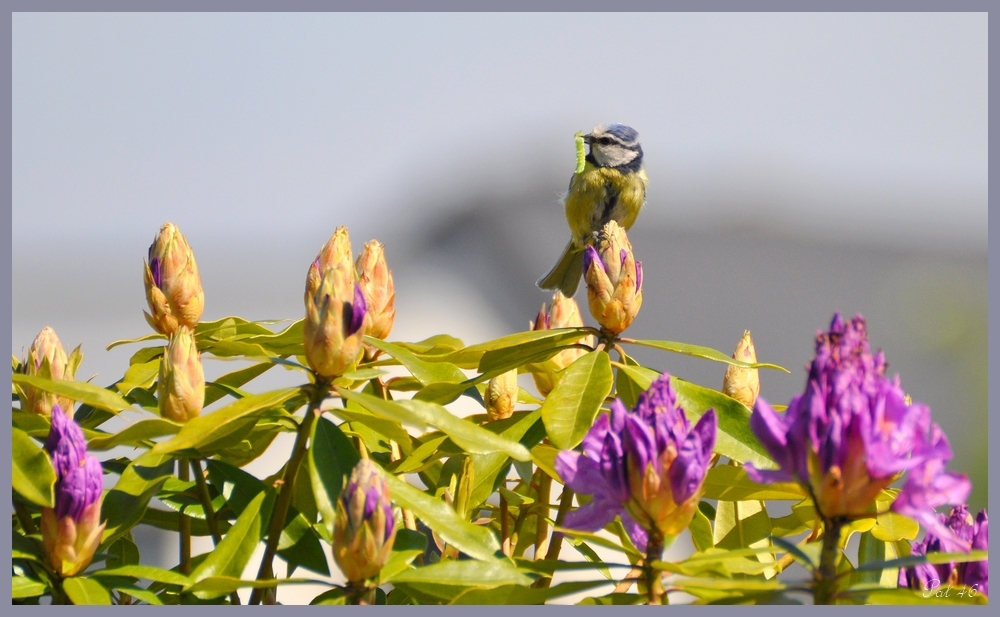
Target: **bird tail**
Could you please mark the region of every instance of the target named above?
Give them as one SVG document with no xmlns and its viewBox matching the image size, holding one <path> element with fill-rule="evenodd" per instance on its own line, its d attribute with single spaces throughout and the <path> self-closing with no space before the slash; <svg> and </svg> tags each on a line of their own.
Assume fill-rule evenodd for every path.
<svg viewBox="0 0 1000 617">
<path fill-rule="evenodd" d="M 580 279 L 583 273 L 583 252 L 571 239 L 559 260 L 553 269 L 536 283 L 539 288 L 547 290 L 560 289 L 566 298 L 572 298 L 577 290 Z"/>
</svg>

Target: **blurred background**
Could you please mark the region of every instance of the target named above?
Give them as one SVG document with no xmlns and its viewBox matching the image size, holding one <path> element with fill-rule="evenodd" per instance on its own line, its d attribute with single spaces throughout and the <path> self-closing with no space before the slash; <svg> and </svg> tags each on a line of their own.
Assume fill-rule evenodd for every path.
<svg viewBox="0 0 1000 617">
<path fill-rule="evenodd" d="M 745 329 L 752 331 L 760 360 L 786 366 L 792 374 L 766 371 L 760 395 L 780 405 L 802 389 L 816 331 L 827 327 L 834 311 L 867 317 L 873 348 L 881 348 L 908 393 L 931 406 L 956 451 L 951 467 L 973 478 L 972 508 L 985 507 L 987 498 L 987 18 L 985 14 L 638 15 L 14 14 L 12 55 L 12 352 L 20 357 L 43 326 L 53 326 L 68 350 L 80 343 L 86 356 L 77 377 L 107 386 L 119 380 L 136 345 L 104 350 L 114 340 L 145 335 L 142 259 L 163 221 L 177 223 L 195 250 L 207 298 L 204 318 L 298 319 L 306 268 L 337 225 L 348 225 L 356 252 L 372 237 L 382 241 L 396 281 L 397 322 L 391 339 L 413 341 L 446 331 L 471 344 L 524 329 L 550 296 L 534 287 L 569 239 L 560 199 L 575 165 L 573 134 L 600 123 L 623 122 L 639 130 L 650 181 L 647 205 L 629 236 L 644 267 L 644 304 L 629 336 L 702 344 L 730 353 Z M 639 348 L 639 361 L 706 386 L 720 388 L 725 365 Z M 274 368 L 256 387 L 292 386 L 299 376 Z M 250 470 L 272 474 L 285 458 L 264 456 Z M 208 378 L 235 369 L 232 363 L 206 359 Z"/>
</svg>

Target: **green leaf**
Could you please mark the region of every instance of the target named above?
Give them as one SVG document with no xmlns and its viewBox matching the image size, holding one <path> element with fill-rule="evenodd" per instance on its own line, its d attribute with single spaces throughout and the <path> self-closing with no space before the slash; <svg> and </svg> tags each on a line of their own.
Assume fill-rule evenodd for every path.
<svg viewBox="0 0 1000 617">
<path fill-rule="evenodd" d="M 875 538 L 870 531 L 861 534 L 858 551 L 858 559 L 859 565 L 874 562 L 884 562 L 886 558 L 886 543 Z M 881 580 L 883 569 L 862 571 L 858 573 L 858 581 L 862 583 L 877 583 Z"/>
<path fill-rule="evenodd" d="M 517 442 L 495 434 L 488 430 L 467 420 L 453 416 L 444 406 L 424 401 L 406 400 L 398 402 L 401 406 L 427 423 L 436 427 L 448 435 L 453 441 L 467 452 L 473 454 L 486 454 L 499 451 L 521 461 L 530 460 L 531 456 L 529 451 Z"/>
<path fill-rule="evenodd" d="M 387 470 L 395 474 L 414 473 L 424 468 L 429 461 L 437 460 L 440 456 L 438 452 L 439 447 L 448 439 L 448 435 L 441 435 L 430 439 L 413 450 L 409 456 L 392 464 Z"/>
<path fill-rule="evenodd" d="M 151 566 L 137 565 L 129 565 L 119 567 L 100 570 L 92 573 L 89 576 L 96 578 L 107 577 L 130 577 L 164 583 L 171 585 L 183 586 L 190 585 L 192 581 L 190 578 L 178 572 Z"/>
<path fill-rule="evenodd" d="M 142 514 L 141 524 L 148 525 L 168 531 L 179 532 L 179 527 L 178 516 L 176 512 L 163 510 L 151 507 L 147 507 Z M 193 537 L 206 537 L 212 535 L 206 521 L 198 518 L 189 518 L 190 522 L 191 533 Z M 230 525 L 226 520 L 219 520 L 218 523 L 220 533 L 225 533 L 228 529 Z"/>
<path fill-rule="evenodd" d="M 289 577 L 299 566 L 328 577 L 330 573 L 324 549 L 315 530 L 306 517 L 299 513 L 282 530 L 278 547 L 278 555 L 288 563 L 288 573 Z"/>
<path fill-rule="evenodd" d="M 561 328 L 563 329 L 545 330 L 518 333 L 503 338 L 516 343 L 501 347 L 485 350 L 478 366 L 478 372 L 483 373 L 499 370 L 506 371 L 529 362 L 542 362 L 574 344 L 591 333 L 587 330 L 582 328 Z M 466 352 L 474 348 L 467 348 Z"/>
<path fill-rule="evenodd" d="M 695 549 L 702 552 L 714 547 L 713 529 L 711 522 L 700 508 L 695 513 L 689 525 L 689 529 Z"/>
<path fill-rule="evenodd" d="M 919 526 L 917 522 L 900 514 L 890 511 L 890 506 L 899 493 L 899 489 L 885 489 L 879 493 L 876 499 L 876 508 L 879 513 L 877 516 L 875 526 L 871 529 L 871 533 L 875 539 L 885 542 L 894 542 L 902 540 L 914 540 L 919 532 Z"/>
<path fill-rule="evenodd" d="M 727 354 L 707 347 L 670 341 L 648 340 L 625 340 L 624 342 L 654 348 L 729 364 L 743 368 L 765 368 L 774 369 L 790 373 L 788 370 L 778 365 L 766 363 L 747 363 L 733 358 Z"/>
<path fill-rule="evenodd" d="M 63 581 L 63 590 L 72 603 L 76 605 L 111 605 L 111 597 L 109 591 L 103 587 L 100 583 L 89 578 L 78 576 L 68 578 Z"/>
<path fill-rule="evenodd" d="M 532 580 L 507 561 L 498 559 L 494 559 L 487 561 L 463 561 L 447 560 L 419 568 L 407 570 L 394 577 L 391 581 L 395 587 L 401 587 L 405 589 L 417 589 L 425 593 L 443 598 L 449 598 L 456 593 L 455 587 L 493 588 L 502 585 L 530 585 Z"/>
<path fill-rule="evenodd" d="M 496 538 L 487 528 L 475 525 L 458 517 L 455 511 L 449 505 L 422 492 L 391 474 L 383 473 L 384 477 L 389 488 L 392 500 L 401 507 L 412 510 L 416 516 L 435 531 L 443 540 L 476 559 L 493 561 L 495 555 L 500 548 Z"/>
<path fill-rule="evenodd" d="M 355 403 L 349 402 L 347 408 L 332 408 L 328 410 L 332 413 L 351 423 L 361 423 L 388 441 L 395 441 L 399 446 L 402 454 L 409 455 L 412 449 L 411 438 L 398 422 L 382 418 L 372 414 Z"/>
<path fill-rule="evenodd" d="M 54 507 L 54 487 L 56 476 L 49 457 L 36 442 L 23 431 L 12 426 L 11 444 L 12 448 L 12 477 L 13 489 L 24 498 L 34 504 L 45 507 Z"/>
<path fill-rule="evenodd" d="M 611 391 L 614 377 L 611 368 L 609 356 L 603 351 L 594 351 L 581 356 L 563 371 L 561 379 L 546 399 L 541 408 L 541 415 L 550 441 L 559 449 L 571 449 L 577 446 L 592 426 L 602 404 Z"/>
<path fill-rule="evenodd" d="M 266 485 L 256 477 L 226 462 L 215 459 L 211 459 L 206 462 L 209 481 L 222 493 L 229 507 L 238 517 L 255 498 L 266 490 Z"/>
<path fill-rule="evenodd" d="M 161 360 L 162 358 L 158 357 L 147 362 L 131 364 L 123 377 L 122 381 L 115 386 L 123 396 L 128 396 L 135 388 L 150 388 L 157 379 L 159 375 Z"/>
<path fill-rule="evenodd" d="M 226 595 L 243 588 L 272 588 L 280 585 L 295 584 L 329 584 L 322 581 L 303 578 L 268 579 L 262 580 L 242 580 L 237 576 L 209 576 L 193 584 L 187 591 L 199 598 L 208 599 L 216 598 Z"/>
<path fill-rule="evenodd" d="M 390 558 L 380 572 L 380 580 L 387 581 L 407 569 L 409 565 L 417 556 L 422 554 L 426 551 L 427 541 L 427 536 L 418 531 L 402 528 L 397 530 Z"/>
<path fill-rule="evenodd" d="M 114 348 L 121 345 L 137 343 L 152 340 L 165 340 L 167 337 L 161 334 L 155 333 L 132 339 L 125 339 L 114 341 L 105 348 L 109 351 Z"/>
<path fill-rule="evenodd" d="M 501 486 L 503 481 L 506 477 L 510 462 L 509 456 L 503 452 L 495 452 L 487 454 L 470 454 L 474 469 L 474 480 L 469 501 L 470 506 L 477 506 L 485 502 L 495 490 Z M 487 430 L 491 428 L 495 429 L 500 422 L 509 423 L 507 427 L 498 434 L 505 439 L 518 442 L 525 446 L 534 444 L 525 444 L 522 439 L 528 432 L 540 419 L 540 411 L 537 410 L 525 413 L 520 413 L 506 420 L 490 423 Z M 512 425 L 508 421 L 517 419 Z"/>
<path fill-rule="evenodd" d="M 140 560 L 140 556 L 138 548 L 134 542 L 126 536 L 122 536 L 108 547 L 107 552 L 107 557 L 105 563 L 108 568 L 112 568 L 130 565 L 138 565 Z"/>
<path fill-rule="evenodd" d="M 128 426 L 117 433 L 111 434 L 101 434 L 90 439 L 87 444 L 88 449 L 95 450 L 106 450 L 121 445 L 128 445 L 139 446 L 152 439 L 167 435 L 175 435 L 180 431 L 183 425 L 164 418 L 147 418 L 136 422 Z"/>
<path fill-rule="evenodd" d="M 34 538 L 25 536 L 12 529 L 12 559 L 24 559 L 41 563 L 47 563 L 42 546 L 41 541 Z"/>
<path fill-rule="evenodd" d="M 644 558 L 642 553 L 632 547 L 618 544 L 613 541 L 594 533 L 584 532 L 578 530 L 565 528 L 554 526 L 552 530 L 562 533 L 569 538 L 575 538 L 586 541 L 590 544 L 607 548 L 617 551 L 638 559 Z"/>
<path fill-rule="evenodd" d="M 300 388 L 289 388 L 246 397 L 216 411 L 188 421 L 173 439 L 157 444 L 151 451 L 155 453 L 172 453 L 198 449 L 231 434 L 241 428 L 238 421 L 277 407 L 300 393 Z"/>
<path fill-rule="evenodd" d="M 703 483 L 703 498 L 731 501 L 758 500 L 794 500 L 799 501 L 808 495 L 802 487 L 794 483 L 776 483 L 764 485 L 751 481 L 743 468 L 727 465 L 719 465 L 709 470 Z"/>
<path fill-rule="evenodd" d="M 561 330 L 541 330 L 535 331 L 521 332 L 509 335 L 490 341 L 458 349 L 450 353 L 438 356 L 441 359 L 464 369 L 477 369 L 485 353 L 492 351 L 515 347 L 523 344 L 546 339 L 557 339 L 565 336 L 565 332 Z M 577 340 L 586 334 L 582 334 Z"/>
<path fill-rule="evenodd" d="M 720 500 L 717 505 L 713 540 L 716 547 L 721 549 L 766 548 L 771 546 L 771 524 L 764 502 L 759 500 L 735 501 L 726 501 Z M 774 556 L 767 552 L 756 554 L 755 562 L 770 564 L 774 562 Z M 772 568 L 767 568 L 762 570 L 766 578 L 772 578 L 777 572 Z"/>
<path fill-rule="evenodd" d="M 311 605 L 346 605 L 350 599 L 352 591 L 345 587 L 335 587 L 323 592 L 312 599 L 309 604 Z"/>
<path fill-rule="evenodd" d="M 448 383 L 459 383 L 465 381 L 467 377 L 455 365 L 442 361 L 435 361 L 431 362 L 420 359 L 412 352 L 406 348 L 365 335 L 364 342 L 388 354 L 405 366 L 410 373 L 424 385 L 441 382 Z"/>
<path fill-rule="evenodd" d="M 328 531 L 333 532 L 337 500 L 342 490 L 345 477 L 349 475 L 360 459 L 355 447 L 339 428 L 327 419 L 321 417 L 313 424 L 310 440 L 311 446 L 308 451 L 310 479 L 317 508 Z"/>
<path fill-rule="evenodd" d="M 208 556 L 191 574 L 191 579 L 196 582 L 212 577 L 230 577 L 239 578 L 260 542 L 264 531 L 261 513 L 267 493 L 263 492 L 256 496 L 244 510 L 222 540 Z M 214 590 L 194 591 L 199 598 L 208 599 L 227 593 Z M 190 590 L 193 585 L 185 589 Z"/>
<path fill-rule="evenodd" d="M 105 411 L 116 413 L 126 410 L 131 409 L 131 405 L 119 395 L 109 390 L 83 382 L 64 380 L 51 380 L 40 377 L 21 374 L 12 374 L 12 382 L 20 386 L 30 386 L 43 391 L 60 395 Z"/>
<path fill-rule="evenodd" d="M 15 599 L 32 597 L 36 597 L 42 595 L 48 591 L 48 586 L 41 582 L 29 578 L 25 576 L 12 576 L 12 598 Z"/>
<path fill-rule="evenodd" d="M 101 518 L 107 522 L 103 533 L 101 548 L 106 547 L 140 521 L 149 501 L 159 490 L 167 479 L 173 475 L 173 459 L 167 455 L 147 452 L 129 464 L 123 472 L 117 484 L 104 497 L 101 510 Z"/>
<path fill-rule="evenodd" d="M 163 603 L 156 594 L 151 592 L 146 589 L 128 585 L 116 585 L 112 588 L 118 591 L 129 595 L 141 601 L 151 605 L 162 605 Z"/>
<path fill-rule="evenodd" d="M 444 356 L 452 353 L 465 347 L 464 343 L 459 339 L 449 335 L 444 334 L 436 335 L 415 343 L 401 342 L 393 343 L 396 345 L 405 349 L 409 350 L 422 357 Z"/>
<path fill-rule="evenodd" d="M 206 406 L 210 405 L 227 394 L 234 388 L 238 388 L 272 368 L 274 364 L 270 362 L 262 362 L 257 364 L 232 372 L 222 376 L 214 381 L 206 383 L 206 388 L 204 404 Z"/>
<path fill-rule="evenodd" d="M 346 401 L 352 402 L 362 407 L 375 415 L 388 420 L 411 426 L 421 431 L 426 430 L 425 422 L 395 401 L 387 400 L 366 393 L 353 391 L 335 387 L 336 392 Z M 340 409 L 332 409 L 333 413 L 339 413 Z"/>
<path fill-rule="evenodd" d="M 534 588 L 517 585 L 504 585 L 491 589 L 470 589 L 461 593 L 450 602 L 451 605 L 531 605 L 544 604 L 547 600 L 584 591 L 608 584 L 606 580 L 597 580 L 593 581 L 580 581 L 566 582 L 546 588 Z"/>
</svg>

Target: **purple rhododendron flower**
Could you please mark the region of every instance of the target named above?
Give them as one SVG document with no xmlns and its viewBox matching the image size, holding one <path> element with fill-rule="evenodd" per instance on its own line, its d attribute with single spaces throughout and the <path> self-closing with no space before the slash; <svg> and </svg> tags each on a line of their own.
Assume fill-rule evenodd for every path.
<svg viewBox="0 0 1000 617">
<path fill-rule="evenodd" d="M 988 596 L 988 560 L 975 562 L 935 564 L 925 564 L 899 570 L 899 585 L 922 591 L 930 590 L 942 585 L 962 585 L 972 588 Z M 953 508 L 947 517 L 941 513 L 937 515 L 940 525 L 948 529 L 950 533 L 974 550 L 988 550 L 988 518 L 985 510 L 981 511 L 974 520 L 966 505 L 960 505 Z M 948 542 L 942 542 L 942 538 L 929 530 L 923 541 L 912 543 L 912 555 L 922 555 L 935 552 L 948 552 L 947 546 Z"/>
<path fill-rule="evenodd" d="M 58 518 L 69 516 L 78 522 L 87 507 L 100 499 L 103 486 L 103 474 L 99 460 L 86 454 L 86 442 L 82 429 L 72 419 L 57 406 L 53 406 L 52 425 L 45 446 L 46 451 L 50 454 L 57 478 L 55 486 L 56 514 Z"/>
<path fill-rule="evenodd" d="M 683 409 L 678 407 L 668 374 L 663 374 L 641 395 L 634 409 L 629 412 L 619 398 L 611 404 L 610 414 L 601 414 L 583 440 L 583 452 L 563 451 L 556 457 L 555 468 L 566 485 L 577 493 L 593 495 L 591 502 L 567 514 L 564 523 L 565 527 L 587 531 L 597 531 L 619 516 L 630 537 L 640 550 L 645 550 L 649 531 L 655 528 L 665 536 L 675 536 L 688 526 L 697 506 L 715 441 L 717 420 L 714 410 L 708 410 L 692 428 Z"/>
<path fill-rule="evenodd" d="M 868 515 L 877 495 L 909 470 L 908 480 L 891 509 L 922 522 L 955 547 L 966 547 L 937 518 L 934 507 L 965 501 L 971 487 L 966 477 L 943 472 L 952 453 L 944 434 L 931 422 L 929 407 L 908 401 L 898 380 L 885 377 L 886 362 L 882 353 L 870 354 L 865 319 L 859 315 L 846 324 L 837 312 L 828 331 L 817 334 L 815 359 L 811 363 L 805 392 L 793 398 L 784 414 L 777 414 L 763 399 L 758 399 L 750 423 L 754 432 L 778 464 L 777 470 L 758 470 L 751 463 L 746 466 L 749 477 L 757 482 L 794 481 L 810 489 L 820 513 L 827 519 Z"/>
<path fill-rule="evenodd" d="M 55 495 L 55 508 L 42 508 L 41 524 L 44 548 L 49 565 L 62 576 L 71 576 L 86 568 L 89 564 L 99 543 L 105 525 L 100 523 L 100 512 L 103 483 L 103 472 L 99 461 L 86 453 L 86 441 L 82 430 L 73 419 L 56 405 L 52 410 L 50 431 L 45 446 L 56 472 Z"/>
</svg>

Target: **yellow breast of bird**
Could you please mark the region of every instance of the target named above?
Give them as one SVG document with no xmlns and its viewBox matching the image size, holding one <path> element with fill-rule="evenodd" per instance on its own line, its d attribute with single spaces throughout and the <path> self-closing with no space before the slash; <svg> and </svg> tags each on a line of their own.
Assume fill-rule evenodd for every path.
<svg viewBox="0 0 1000 617">
<path fill-rule="evenodd" d="M 633 225 L 645 201 L 645 193 L 648 180 L 644 170 L 632 173 L 623 173 L 615 169 L 597 167 L 588 161 L 583 172 L 573 176 L 565 202 L 565 212 L 575 243 L 579 246 L 586 244 L 593 233 L 600 230 L 609 220 L 614 220 L 627 230 Z"/>
</svg>

